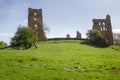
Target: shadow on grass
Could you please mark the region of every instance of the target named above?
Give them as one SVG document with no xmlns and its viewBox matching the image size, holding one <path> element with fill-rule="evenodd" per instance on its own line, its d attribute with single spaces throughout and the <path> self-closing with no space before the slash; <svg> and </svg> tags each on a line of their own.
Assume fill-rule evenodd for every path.
<svg viewBox="0 0 120 80">
<path fill-rule="evenodd" d="M 101 48 L 105 48 L 110 46 L 103 44 L 94 44 L 87 41 L 83 41 L 79 44 L 82 44 L 94 47 Z"/>
</svg>

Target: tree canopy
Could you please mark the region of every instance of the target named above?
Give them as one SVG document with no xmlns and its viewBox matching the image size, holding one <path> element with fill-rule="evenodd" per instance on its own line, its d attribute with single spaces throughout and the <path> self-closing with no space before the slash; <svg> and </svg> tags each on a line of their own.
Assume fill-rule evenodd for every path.
<svg viewBox="0 0 120 80">
<path fill-rule="evenodd" d="M 106 44 L 106 40 L 104 36 L 103 36 L 101 32 L 95 29 L 96 30 L 88 30 L 87 37 L 89 39 L 89 43 L 90 42 L 94 44 Z"/>
<path fill-rule="evenodd" d="M 21 48 L 26 49 L 30 48 L 32 45 L 35 45 L 35 46 L 36 48 L 38 47 L 34 44 L 36 43 L 37 38 L 36 40 L 36 35 L 34 31 L 30 28 L 22 26 L 23 27 L 18 27 L 17 31 L 14 36 L 11 40 L 11 46 L 17 48 L 17 49 Z"/>
<path fill-rule="evenodd" d="M 4 41 L 0 41 L 0 49 L 2 49 L 6 47 Z"/>
</svg>

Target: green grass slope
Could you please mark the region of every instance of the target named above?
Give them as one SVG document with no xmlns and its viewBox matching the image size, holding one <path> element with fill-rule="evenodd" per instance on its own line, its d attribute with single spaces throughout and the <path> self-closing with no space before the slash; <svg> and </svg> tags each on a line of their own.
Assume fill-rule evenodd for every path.
<svg viewBox="0 0 120 80">
<path fill-rule="evenodd" d="M 68 41 L 64 40 L 60 40 L 62 41 L 52 41 L 40 42 L 37 49 L 32 48 L 27 50 L 16 50 L 9 48 L 0 50 L 0 80 L 120 80 L 120 51 L 115 49 L 112 47 L 106 47 L 104 48 L 100 47 L 96 47 L 79 43 L 82 41 L 75 40 L 77 41 L 72 40 Z"/>
</svg>

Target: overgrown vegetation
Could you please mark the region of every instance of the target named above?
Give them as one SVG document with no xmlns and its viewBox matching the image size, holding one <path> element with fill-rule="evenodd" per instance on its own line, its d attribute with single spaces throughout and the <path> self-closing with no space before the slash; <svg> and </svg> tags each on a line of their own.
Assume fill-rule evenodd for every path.
<svg viewBox="0 0 120 80">
<path fill-rule="evenodd" d="M 4 42 L 5 41 L 0 41 L 0 49 L 4 49 L 6 46 Z"/>
<path fill-rule="evenodd" d="M 37 39 L 36 40 L 36 35 L 34 31 L 30 28 L 26 27 L 19 27 L 17 30 L 17 31 L 14 36 L 11 40 L 11 46 L 18 49 L 23 48 L 23 49 L 27 49 L 32 47 L 32 45 L 35 45 L 36 49 L 37 48 L 35 44 Z"/>
<path fill-rule="evenodd" d="M 54 40 L 51 41 L 41 42 L 37 44 L 39 48 L 35 49 L 33 47 L 27 50 L 15 50 L 11 48 L 7 48 L 0 51 L 0 80 L 119 80 L 120 78 L 119 73 L 120 75 L 120 51 L 113 48 L 113 46 L 105 47 L 97 47 L 90 45 L 80 43 L 84 41 L 74 40 L 66 40 L 52 41 Z"/>
<path fill-rule="evenodd" d="M 89 42 L 95 44 L 99 44 L 106 45 L 107 40 L 106 39 L 102 34 L 101 32 L 95 29 L 96 30 L 88 30 L 87 36 L 89 40 Z"/>
</svg>

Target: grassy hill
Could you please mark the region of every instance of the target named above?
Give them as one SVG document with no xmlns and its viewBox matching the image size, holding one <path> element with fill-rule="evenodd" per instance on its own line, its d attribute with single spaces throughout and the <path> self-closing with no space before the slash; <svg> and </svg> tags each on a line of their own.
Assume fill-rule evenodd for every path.
<svg viewBox="0 0 120 80">
<path fill-rule="evenodd" d="M 120 78 L 120 51 L 118 46 L 118 49 L 112 46 L 108 47 L 97 47 L 85 44 L 81 44 L 82 41 L 74 40 L 61 40 L 59 41 L 51 41 L 41 42 L 37 44 L 38 48 L 36 49 L 32 48 L 27 50 L 16 50 L 9 48 L 0 50 L 0 80 L 119 80 Z"/>
</svg>

